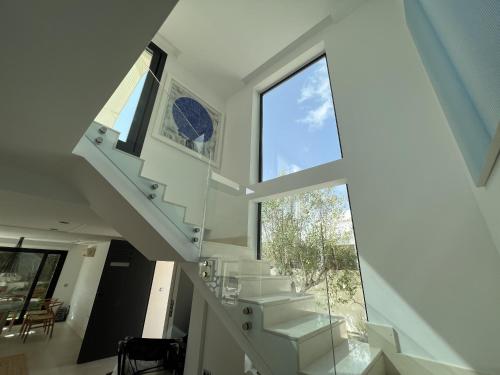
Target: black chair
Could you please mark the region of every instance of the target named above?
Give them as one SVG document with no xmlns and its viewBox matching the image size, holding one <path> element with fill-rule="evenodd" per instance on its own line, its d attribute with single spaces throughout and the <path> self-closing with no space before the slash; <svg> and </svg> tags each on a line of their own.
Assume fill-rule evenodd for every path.
<svg viewBox="0 0 500 375">
<path fill-rule="evenodd" d="M 133 375 L 144 374 L 162 369 L 170 371 L 174 375 L 183 374 L 187 341 L 187 336 L 176 339 L 148 339 L 144 338 L 128 337 L 118 343 L 118 375 Z"/>
</svg>

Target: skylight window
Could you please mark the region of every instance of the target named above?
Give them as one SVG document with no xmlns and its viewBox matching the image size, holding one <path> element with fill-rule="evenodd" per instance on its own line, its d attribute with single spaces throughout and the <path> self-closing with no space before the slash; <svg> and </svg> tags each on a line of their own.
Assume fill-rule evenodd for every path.
<svg viewBox="0 0 500 375">
<path fill-rule="evenodd" d="M 322 56 L 261 94 L 261 145 L 260 180 L 265 181 L 337 160 L 342 158 L 326 56 Z"/>
</svg>

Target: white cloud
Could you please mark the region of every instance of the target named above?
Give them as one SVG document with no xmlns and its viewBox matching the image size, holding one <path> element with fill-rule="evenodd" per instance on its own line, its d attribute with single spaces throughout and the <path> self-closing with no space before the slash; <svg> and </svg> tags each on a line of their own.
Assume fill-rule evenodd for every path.
<svg viewBox="0 0 500 375">
<path fill-rule="evenodd" d="M 324 125 L 325 121 L 330 118 L 334 118 L 334 112 L 331 94 L 330 83 L 326 66 L 324 65 L 315 71 L 301 89 L 300 96 L 298 100 L 298 104 L 305 104 L 310 108 L 305 116 L 297 121 L 299 122 L 307 124 L 310 131 L 321 129 Z"/>
<path fill-rule="evenodd" d="M 282 156 L 280 154 L 277 159 L 277 171 L 279 175 L 285 175 L 297 172 L 303 170 L 303 168 L 297 164 L 291 163 Z"/>
</svg>

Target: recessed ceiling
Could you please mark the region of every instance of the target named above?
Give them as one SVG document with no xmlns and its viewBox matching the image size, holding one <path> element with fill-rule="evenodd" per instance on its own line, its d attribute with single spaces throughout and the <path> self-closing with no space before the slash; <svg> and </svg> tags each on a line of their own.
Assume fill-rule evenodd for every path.
<svg viewBox="0 0 500 375">
<path fill-rule="evenodd" d="M 180 51 L 179 58 L 181 65 L 198 74 L 203 75 L 204 79 L 218 87 L 227 95 L 232 90 L 242 85 L 242 79 L 251 73 L 283 49 L 323 20 L 332 12 L 334 5 L 345 2 L 337 0 L 220 0 L 180 0 L 158 33 L 166 39 Z"/>
</svg>

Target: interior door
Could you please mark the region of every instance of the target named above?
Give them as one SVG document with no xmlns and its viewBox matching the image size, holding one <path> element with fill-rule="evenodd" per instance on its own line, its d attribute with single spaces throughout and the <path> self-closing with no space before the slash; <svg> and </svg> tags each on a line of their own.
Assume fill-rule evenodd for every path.
<svg viewBox="0 0 500 375">
<path fill-rule="evenodd" d="M 82 363 L 117 355 L 117 342 L 127 336 L 141 337 L 143 329 L 154 272 L 155 262 L 147 259 L 128 242 L 113 240 L 110 245 L 107 257 L 79 355 L 77 363 Z"/>
</svg>

